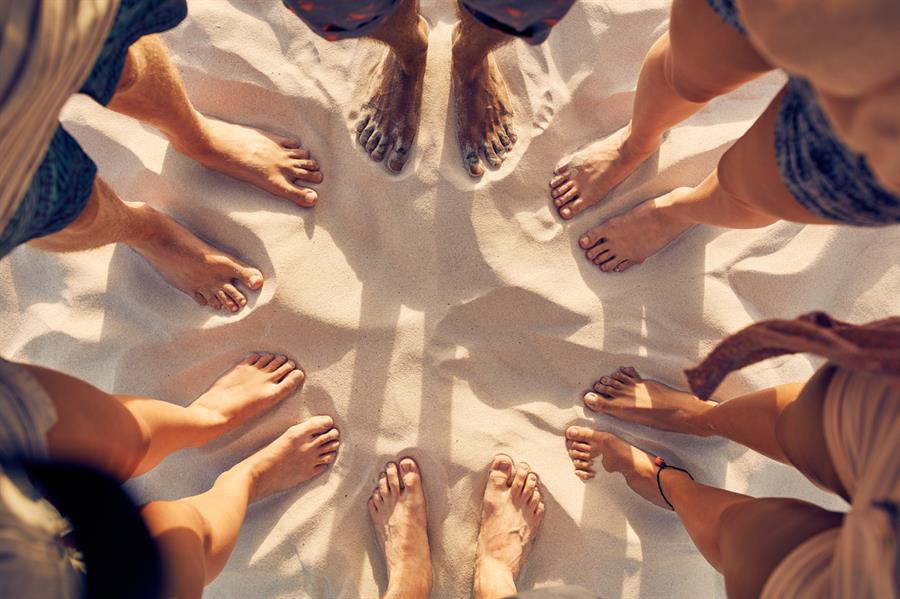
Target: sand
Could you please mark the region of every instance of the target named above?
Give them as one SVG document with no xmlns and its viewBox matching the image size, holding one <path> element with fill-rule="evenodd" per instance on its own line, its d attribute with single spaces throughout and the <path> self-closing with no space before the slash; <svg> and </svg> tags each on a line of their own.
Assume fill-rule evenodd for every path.
<svg viewBox="0 0 900 599">
<path fill-rule="evenodd" d="M 790 495 L 840 506 L 793 471 L 727 441 L 694 439 L 594 416 L 582 408 L 579 395 L 595 379 L 622 365 L 635 365 L 644 375 L 683 385 L 682 369 L 694 364 L 723 336 L 761 318 L 794 316 L 817 308 L 858 323 L 896 312 L 900 292 L 899 229 L 872 230 L 780 224 L 749 232 L 696 227 L 659 256 L 623 275 L 604 275 L 583 259 L 576 240 L 586 228 L 645 199 L 701 180 L 774 95 L 783 80 L 775 74 L 721 99 L 671 133 L 660 151 L 602 205 L 571 223 L 561 224 L 547 200 L 547 181 L 561 154 L 615 130 L 626 123 L 641 59 L 666 26 L 667 1 L 579 2 L 543 47 L 514 43 L 497 53 L 516 108 L 520 142 L 502 168 L 473 182 L 461 168 L 449 106 L 449 40 L 454 18 L 452 2 L 424 1 L 424 12 L 432 27 L 421 129 L 411 162 L 401 176 L 393 176 L 358 149 L 350 132 L 355 89 L 381 51 L 367 42 L 325 43 L 276 2 L 257 0 L 191 0 L 189 20 L 165 36 L 198 109 L 228 120 L 300 136 L 326 171 L 317 209 L 305 211 L 202 167 L 177 153 L 158 132 L 76 96 L 63 112 L 66 125 L 96 160 L 103 177 L 126 199 L 145 201 L 175 216 L 202 236 L 261 268 L 268 282 L 237 316 L 212 313 L 171 288 L 135 253 L 124 245 L 53 257 L 24 247 L 0 263 L 2 355 L 70 372 L 110 392 L 148 395 L 185 405 L 248 351 L 286 352 L 307 371 L 306 387 L 278 408 L 206 448 L 180 452 L 129 486 L 141 500 L 175 498 L 206 490 L 217 474 L 308 414 L 331 413 L 342 430 L 344 446 L 332 471 L 314 482 L 253 506 L 229 564 L 205 594 L 210 598 L 376 597 L 385 584 L 384 567 L 364 506 L 380 466 L 400 453 L 416 456 L 425 472 L 437 598 L 468 597 L 480 499 L 490 458 L 499 451 L 529 462 L 542 477 L 547 518 L 520 581 L 522 589 L 562 582 L 585 585 L 606 597 L 724 597 L 721 578 L 696 551 L 675 516 L 633 496 L 619 476 L 602 473 L 586 485 L 574 476 L 561 435 L 575 421 L 614 431 L 689 468 L 700 481 L 755 495 Z M 799 356 L 777 359 L 728 378 L 718 397 L 808 377 L 817 362 Z"/>
</svg>

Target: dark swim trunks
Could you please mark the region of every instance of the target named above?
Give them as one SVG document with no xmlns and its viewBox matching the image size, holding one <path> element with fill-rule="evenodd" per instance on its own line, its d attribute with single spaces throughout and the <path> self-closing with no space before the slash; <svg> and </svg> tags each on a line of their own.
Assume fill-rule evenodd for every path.
<svg viewBox="0 0 900 599">
<path fill-rule="evenodd" d="M 844 144 L 833 129 L 818 101 L 816 92 L 808 80 L 790 74 L 775 126 L 775 152 L 781 177 L 786 188 L 801 205 L 812 213 L 830 220 L 856 226 L 883 226 L 900 223 L 900 197 L 883 188 L 870 169 L 863 155 L 856 153 Z M 734 0 L 706 0 L 711 8 L 729 25 L 744 36 L 746 32 Z"/>
<path fill-rule="evenodd" d="M 58 232 L 75 220 L 85 207 L 91 194 L 97 167 L 64 128 L 60 125 L 54 134 L 47 152 L 19 206 L 0 236 L 0 257 L 4 256 L 17 246 L 32 239 Z M 102 105 L 106 105 L 114 95 L 127 55 L 128 47 L 142 36 L 168 30 L 180 23 L 187 15 L 186 0 L 121 0 L 113 25 L 89 76 L 80 92 L 90 96 Z"/>
<path fill-rule="evenodd" d="M 310 27 L 317 34 L 330 41 L 359 37 L 370 34 L 397 8 L 401 0 L 283 0 L 284 4 Z M 508 35 L 519 37 L 532 44 L 539 44 L 546 40 L 551 30 L 566 14 L 576 0 L 461 0 L 461 4 L 473 17 L 487 26 Z"/>
</svg>

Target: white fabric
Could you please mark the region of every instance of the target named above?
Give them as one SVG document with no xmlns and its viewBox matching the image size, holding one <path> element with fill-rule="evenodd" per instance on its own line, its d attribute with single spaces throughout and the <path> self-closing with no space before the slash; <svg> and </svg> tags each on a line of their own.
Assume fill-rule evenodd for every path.
<svg viewBox="0 0 900 599">
<path fill-rule="evenodd" d="M 0 178 L 0 232 L 4 228 L 20 203 L 45 153 L 57 125 L 59 111 L 72 94 L 80 88 L 88 76 L 114 18 L 119 0 L 0 0 L 2 43 L 0 47 Z M 32 20 L 22 16 L 34 10 L 35 20 L 31 30 Z"/>
<path fill-rule="evenodd" d="M 21 247 L 0 264 L 0 352 L 72 373 L 108 391 L 155 396 L 185 405 L 250 350 L 285 351 L 308 372 L 303 392 L 205 449 L 182 451 L 130 486 L 142 500 L 177 498 L 205 490 L 221 472 L 301 418 L 317 413 L 334 414 L 344 445 L 332 471 L 316 481 L 251 507 L 235 551 L 206 598 L 375 598 L 384 584 L 384 566 L 364 507 L 383 462 L 405 452 L 419 459 L 425 474 L 438 598 L 468 597 L 480 500 L 490 457 L 500 451 L 528 461 L 542 478 L 547 518 L 520 580 L 521 589 L 564 583 L 583 586 L 604 597 L 724 598 L 722 578 L 698 553 L 675 516 L 636 497 L 619 477 L 602 473 L 587 485 L 575 477 L 561 437 L 567 425 L 578 421 L 621 433 L 689 469 L 700 480 L 741 493 L 794 496 L 838 509 L 843 503 L 813 488 L 799 473 L 731 443 L 659 432 L 593 416 L 580 407 L 580 392 L 618 366 L 632 364 L 645 375 L 683 385 L 681 373 L 727 334 L 765 317 L 791 317 L 820 308 L 846 321 L 867 322 L 895 311 L 900 291 L 900 228 L 865 230 L 780 224 L 761 230 L 729 231 L 698 226 L 656 258 L 624 275 L 604 275 L 585 261 L 576 240 L 589 227 L 647 197 L 702 180 L 728 145 L 759 115 L 783 81 L 769 77 L 719 100 L 671 133 L 660 151 L 602 205 L 570 223 L 561 223 L 550 209 L 547 182 L 561 154 L 626 124 L 641 60 L 665 27 L 670 3 L 663 0 L 580 0 L 541 48 L 515 42 L 497 54 L 517 111 L 519 143 L 503 168 L 475 183 L 462 170 L 450 106 L 449 47 L 455 7 L 444 0 L 424 0 L 422 8 L 432 27 L 420 134 L 405 174 L 392 177 L 357 148 L 351 132 L 355 87 L 364 85 L 381 48 L 363 41 L 322 42 L 278 2 L 192 0 L 188 20 L 165 36 L 194 103 L 202 112 L 300 137 L 325 169 L 319 206 L 309 212 L 198 165 L 177 153 L 158 132 L 79 97 L 64 112 L 65 124 L 97 161 L 102 175 L 126 199 L 152 203 L 262 270 L 268 281 L 240 315 L 214 314 L 171 288 L 140 257 L 124 245 L 56 256 Z M 805 356 L 779 358 L 728 377 L 721 397 L 809 377 L 816 366 Z"/>
</svg>

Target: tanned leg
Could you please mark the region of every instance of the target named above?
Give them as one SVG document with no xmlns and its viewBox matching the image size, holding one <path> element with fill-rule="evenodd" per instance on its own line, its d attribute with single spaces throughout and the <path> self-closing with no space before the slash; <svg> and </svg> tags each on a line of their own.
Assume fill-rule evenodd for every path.
<svg viewBox="0 0 900 599">
<path fill-rule="evenodd" d="M 665 132 L 701 109 L 712 99 L 728 92 L 772 69 L 744 37 L 722 21 L 705 2 L 697 0 L 674 0 L 671 11 L 670 28 L 650 49 L 642 66 L 635 95 L 632 120 L 623 128 L 606 138 L 593 143 L 561 161 L 550 184 L 552 200 L 562 218 L 570 219 L 603 200 L 606 195 L 658 149 Z"/>
<path fill-rule="evenodd" d="M 329 416 L 316 416 L 290 428 L 277 439 L 221 475 L 210 490 L 199 495 L 176 501 L 152 502 L 142 507 L 142 514 L 161 551 L 166 572 L 167 595 L 184 599 L 199 599 L 205 586 L 222 571 L 234 547 L 249 504 L 288 489 L 324 473 L 335 460 L 339 446 L 339 434 Z"/>
<path fill-rule="evenodd" d="M 51 399 L 57 412 L 57 421 L 47 433 L 49 455 L 52 459 L 80 463 L 103 471 L 121 480 L 145 473 L 172 453 L 184 448 L 200 446 L 280 403 L 300 386 L 305 376 L 287 357 L 263 353 L 250 355 L 225 374 L 189 406 L 185 407 L 147 397 L 110 395 L 83 381 L 59 372 L 37 366 L 25 365 Z"/>
<path fill-rule="evenodd" d="M 417 0 L 401 0 L 401 4 L 378 28 L 370 38 L 387 46 L 384 56 L 369 76 L 370 84 L 356 127 L 358 141 L 374 161 L 380 162 L 387 156 L 386 166 L 393 172 L 399 173 L 407 162 L 418 129 L 428 42 L 428 26 L 418 12 Z"/>
<path fill-rule="evenodd" d="M 203 116 L 191 104 L 179 75 L 170 59 L 164 42 L 159 34 L 141 37 L 130 48 L 116 93 L 108 105 L 112 109 L 157 127 L 166 135 L 177 150 L 210 168 L 251 184 L 304 207 L 311 207 L 317 202 L 317 193 L 305 185 L 323 181 L 319 165 L 296 140 Z"/>
<path fill-rule="evenodd" d="M 494 50 L 511 41 L 512 37 L 493 30 L 478 21 L 463 7 L 458 5 L 460 20 L 453 33 L 452 61 L 452 87 L 457 120 L 458 141 L 464 165 L 469 175 L 477 178 L 484 174 L 483 160 L 493 168 L 498 168 L 517 140 L 514 127 L 512 106 L 506 83 L 498 69 L 493 54 Z"/>
<path fill-rule="evenodd" d="M 208 305 L 217 310 L 225 309 L 235 313 L 248 303 L 240 284 L 251 290 L 257 290 L 263 285 L 263 277 L 260 271 L 209 245 L 171 218 L 143 203 L 123 201 L 107 184 L 98 177 L 87 205 L 77 219 L 61 231 L 29 242 L 32 246 L 45 251 L 60 252 L 85 250 L 113 243 L 125 243 L 140 254 L 174 287 L 190 296 L 200 305 Z"/>
</svg>

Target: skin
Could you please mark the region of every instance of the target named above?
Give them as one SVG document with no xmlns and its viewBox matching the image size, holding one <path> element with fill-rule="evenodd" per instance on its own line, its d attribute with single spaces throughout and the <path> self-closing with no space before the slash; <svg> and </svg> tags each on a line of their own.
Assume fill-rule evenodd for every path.
<svg viewBox="0 0 900 599">
<path fill-rule="evenodd" d="M 482 505 L 482 511 L 475 558 L 474 595 L 475 599 L 499 599 L 516 593 L 515 580 L 539 529 L 545 510 L 540 494 L 538 476 L 523 462 L 517 466 L 507 455 L 497 455 L 491 463 Z M 427 531 L 427 510 L 421 475 L 417 464 L 411 457 L 387 463 L 367 504 L 370 517 L 387 564 L 388 584 L 384 598 L 425 599 L 431 594 L 433 578 Z"/>
<path fill-rule="evenodd" d="M 728 597 L 758 597 L 771 572 L 791 551 L 812 536 L 841 525 L 843 516 L 799 500 L 780 498 L 758 499 L 705 485 L 672 468 L 660 469 L 654 456 L 609 433 L 573 425 L 566 430 L 566 447 L 579 478 L 587 482 L 596 476 L 595 462 L 599 459 L 605 471 L 621 474 L 630 488 L 642 498 L 659 507 L 671 509 L 660 493 L 660 487 L 701 554 L 724 575 Z M 665 430 L 702 436 L 718 435 L 744 445 L 789 465 L 812 463 L 820 472 L 802 469 L 807 476 L 825 483 L 829 489 L 845 497 L 842 487 L 828 484 L 836 479 L 822 432 L 821 405 L 827 383 L 819 372 L 805 385 L 783 385 L 715 404 L 656 381 L 645 379 L 632 367 L 625 367 L 599 379 L 584 397 L 585 405 L 595 412 Z"/>
<path fill-rule="evenodd" d="M 296 140 L 205 117 L 192 106 L 160 35 L 149 35 L 141 38 L 130 47 L 117 90 L 107 107 L 159 128 L 176 149 L 207 167 L 256 186 L 272 194 L 306 208 L 314 207 L 319 196 L 306 185 L 323 181 L 319 165 Z M 227 253 L 207 244 L 177 222 L 143 203 L 124 201 L 98 177 L 87 205 L 76 220 L 60 232 L 32 241 L 33 246 L 46 251 L 63 252 L 84 250 L 112 243 L 125 243 L 148 260 L 170 285 L 192 297 L 198 304 L 235 313 L 247 304 L 247 290 L 260 290 L 263 283 L 262 273 Z"/>
<path fill-rule="evenodd" d="M 642 66 L 634 102 L 632 119 L 623 129 L 562 160 L 550 182 L 551 199 L 563 219 L 570 219 L 602 201 L 609 192 L 658 149 L 665 131 L 701 109 L 713 98 L 731 91 L 774 68 L 746 39 L 723 22 L 704 2 L 677 0 L 673 2 L 669 30 L 653 45 Z M 774 156 L 774 127 L 782 96 L 781 92 L 754 124 L 723 156 L 716 170 L 696 186 L 679 188 L 657 198 L 649 199 L 585 232 L 578 240 L 586 258 L 605 272 L 624 272 L 658 253 L 696 223 L 733 228 L 760 228 L 781 220 L 812 224 L 834 224 L 804 209 L 785 188 Z"/>
<path fill-rule="evenodd" d="M 52 400 L 59 418 L 46 435 L 50 459 L 79 463 L 101 470 L 123 481 L 151 470 L 158 463 L 179 449 L 202 446 L 275 406 L 299 388 L 305 376 L 287 356 L 263 353 L 249 355 L 215 383 L 187 408 L 148 397 L 110 395 L 68 375 L 35 366 L 25 366 Z M 340 445 L 339 432 L 330 416 L 316 416 L 288 428 L 278 438 L 219 476 L 207 492 L 175 501 L 151 502 L 141 508 L 141 513 L 160 548 L 166 569 L 169 595 L 186 598 L 201 597 L 203 587 L 222 571 L 236 542 L 248 505 L 324 473 L 336 458 Z"/>
</svg>

